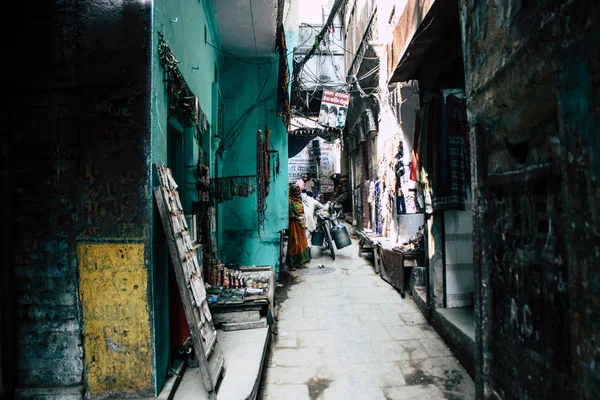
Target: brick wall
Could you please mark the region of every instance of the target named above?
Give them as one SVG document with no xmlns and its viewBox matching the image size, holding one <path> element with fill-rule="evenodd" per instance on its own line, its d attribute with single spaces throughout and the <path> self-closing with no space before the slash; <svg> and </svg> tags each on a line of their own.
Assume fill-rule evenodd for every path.
<svg viewBox="0 0 600 400">
<path fill-rule="evenodd" d="M 76 42 L 72 34 L 77 25 L 74 2 L 67 2 L 59 13 L 52 4 L 37 6 L 23 2 L 21 12 L 32 9 L 30 18 L 24 20 L 17 37 L 19 60 L 10 71 L 12 88 L 7 116 L 10 128 L 11 167 L 13 172 L 13 214 L 15 229 L 13 253 L 16 299 L 17 344 L 18 351 L 17 374 L 19 387 L 74 386 L 82 382 L 83 372 L 80 320 L 77 302 L 76 279 L 76 262 L 73 245 L 77 230 L 77 180 L 79 176 L 79 140 L 76 77 L 67 65 L 76 63 Z"/>
<path fill-rule="evenodd" d="M 600 214 L 599 204 L 600 154 L 598 136 L 600 113 L 599 14 L 593 3 L 577 0 L 569 2 L 543 1 L 526 6 L 523 2 L 506 0 L 489 3 L 468 0 L 460 2 L 469 114 L 473 129 L 471 133 L 474 177 L 475 287 L 478 348 L 476 382 L 480 398 L 524 399 L 565 398 L 592 399 L 599 393 L 600 331 L 600 273 L 597 267 Z"/>
<path fill-rule="evenodd" d="M 23 121 L 22 127 L 13 133 L 14 205 L 15 228 L 14 259 L 16 283 L 16 315 L 18 322 L 18 341 L 19 353 L 18 374 L 20 386 L 73 385 L 81 382 L 83 368 L 76 289 L 75 258 L 72 245 L 76 234 L 76 190 L 71 183 L 77 180 L 79 173 L 77 160 L 73 159 L 70 148 L 76 149 L 77 135 L 65 129 L 68 106 L 57 105 L 54 95 L 39 95 L 36 99 L 38 110 L 31 108 L 24 97 L 21 104 L 13 106 L 11 117 L 16 125 Z M 58 120 L 61 113 L 65 121 Z"/>
</svg>

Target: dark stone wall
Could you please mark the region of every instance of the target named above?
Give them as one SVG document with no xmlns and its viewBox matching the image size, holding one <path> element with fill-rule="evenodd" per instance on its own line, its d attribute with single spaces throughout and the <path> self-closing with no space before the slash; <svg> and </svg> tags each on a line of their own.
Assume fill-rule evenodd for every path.
<svg viewBox="0 0 600 400">
<path fill-rule="evenodd" d="M 152 203 L 147 184 L 149 180 L 149 72 L 150 8 L 143 2 L 126 2 L 69 0 L 54 3 L 27 0 L 8 4 L 4 14 L 19 21 L 2 27 L 7 43 L 6 58 L 1 67 L 7 102 L 1 114 L 5 123 L 6 148 L 10 155 L 10 173 L 13 200 L 12 215 L 8 223 L 14 226 L 14 247 L 8 251 L 15 277 L 18 354 L 17 371 L 19 388 L 76 386 L 84 382 L 81 308 L 78 296 L 77 241 L 146 241 Z"/>
<path fill-rule="evenodd" d="M 12 248 L 13 238 L 12 209 L 11 182 L 10 156 L 9 147 L 7 143 L 7 136 L 3 135 L 0 139 L 0 184 L 5 192 L 0 201 L 0 214 L 3 222 L 0 231 L 0 263 L 1 267 L 0 272 L 0 399 L 8 399 L 15 388 L 16 382 L 16 376 L 15 372 L 16 366 L 15 336 L 14 307 L 15 300 L 14 291 L 14 271 L 12 267 Z"/>
<path fill-rule="evenodd" d="M 545 1 L 530 3 L 515 1 L 480 2 L 466 0 L 460 2 L 464 60 L 472 145 L 475 227 L 477 365 L 476 380 L 478 397 L 508 399 L 597 398 L 600 388 L 600 271 L 598 267 L 600 251 L 600 210 L 598 182 L 600 177 L 600 92 L 599 9 L 590 2 L 576 0 L 571 2 Z"/>
</svg>

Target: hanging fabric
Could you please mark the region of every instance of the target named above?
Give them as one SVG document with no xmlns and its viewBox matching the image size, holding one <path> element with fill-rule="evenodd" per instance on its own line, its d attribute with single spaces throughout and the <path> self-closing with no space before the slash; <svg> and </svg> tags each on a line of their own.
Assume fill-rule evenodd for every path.
<svg viewBox="0 0 600 400">
<path fill-rule="evenodd" d="M 466 192 L 470 176 L 468 140 L 468 127 L 466 111 L 466 101 L 452 94 L 447 97 L 444 103 L 446 112 L 443 115 L 443 121 L 447 132 L 448 150 L 448 157 L 445 164 L 441 167 L 447 170 L 448 177 L 448 181 L 446 185 L 441 184 L 434 186 L 433 206 L 434 210 L 440 210 L 453 209 L 464 210 L 465 206 Z"/>
</svg>

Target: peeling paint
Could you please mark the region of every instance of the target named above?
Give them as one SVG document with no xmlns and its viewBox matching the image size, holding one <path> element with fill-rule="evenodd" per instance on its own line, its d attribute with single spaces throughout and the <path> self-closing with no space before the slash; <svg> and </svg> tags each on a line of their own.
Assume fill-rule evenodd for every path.
<svg viewBox="0 0 600 400">
<path fill-rule="evenodd" d="M 79 270 L 80 278 L 79 287 L 84 319 L 85 370 L 90 394 L 96 396 L 114 393 L 139 393 L 152 391 L 153 385 L 152 357 L 147 294 L 147 272 L 144 266 L 144 244 L 111 243 L 99 244 L 79 243 L 78 248 Z"/>
</svg>

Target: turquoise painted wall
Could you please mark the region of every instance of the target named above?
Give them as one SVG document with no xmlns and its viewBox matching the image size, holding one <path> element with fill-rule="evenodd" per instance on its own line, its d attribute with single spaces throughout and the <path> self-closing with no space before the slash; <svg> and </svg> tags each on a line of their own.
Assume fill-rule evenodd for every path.
<svg viewBox="0 0 600 400">
<path fill-rule="evenodd" d="M 163 33 L 180 64 L 180 69 L 190 87 L 199 100 L 200 106 L 211 122 L 211 137 L 203 137 L 199 145 L 193 138 L 191 130 L 185 130 L 182 152 L 185 165 L 195 165 L 198 160 L 198 145 L 206 151 L 205 158 L 211 165 L 211 176 L 218 169 L 218 176 L 250 175 L 256 173 L 256 131 L 267 123 L 271 132 L 271 146 L 279 151 L 280 163 L 280 176 L 271 182 L 270 194 L 267 199 L 266 224 L 260 238 L 257 229 L 256 195 L 246 198 L 237 198 L 218 207 L 218 244 L 221 261 L 252 265 L 270 264 L 278 268 L 279 246 L 279 231 L 288 228 L 287 155 L 287 132 L 280 118 L 276 114 L 276 95 L 278 76 L 278 64 L 276 58 L 253 61 L 274 63 L 257 67 L 232 59 L 223 59 L 222 55 L 204 42 L 205 26 L 209 42 L 220 48 L 220 39 L 211 0 L 202 0 L 198 2 L 155 2 L 153 8 L 152 59 L 152 95 L 151 99 L 152 149 L 150 163 L 167 163 L 168 121 L 166 87 L 157 49 L 159 31 Z M 165 255 L 156 239 L 162 226 L 155 213 L 152 223 L 154 233 L 151 249 L 153 304 L 153 330 L 155 346 L 155 376 L 157 392 L 162 388 L 168 367 L 169 353 L 168 265 Z M 218 142 L 213 138 L 217 125 L 216 98 L 219 91 L 224 99 L 225 133 L 256 100 L 262 84 L 266 85 L 262 96 L 271 95 L 270 99 L 252 114 L 238 140 L 219 157 L 214 154 Z M 186 180 L 192 182 L 195 178 L 195 169 L 186 168 Z M 189 190 L 185 202 L 195 201 L 195 190 Z M 218 83 L 214 83 L 215 65 L 218 71 Z M 155 171 L 149 179 L 156 183 Z"/>
<path fill-rule="evenodd" d="M 158 31 L 162 32 L 179 62 L 179 68 L 191 89 L 198 98 L 201 109 L 207 114 L 212 126 L 216 123 L 213 113 L 213 85 L 215 64 L 219 71 L 222 62 L 220 53 L 205 43 L 205 26 L 208 41 L 220 48 L 220 38 L 216 24 L 211 0 L 199 1 L 166 1 L 153 3 L 151 67 L 152 78 L 151 103 L 151 157 L 149 161 L 152 175 L 147 178 L 152 181 L 151 188 L 157 184 L 153 163 L 169 164 L 167 158 L 168 118 L 166 87 L 163 70 L 158 55 Z M 169 318 L 168 253 L 163 242 L 157 241 L 162 233 L 162 225 L 155 210 L 153 216 L 150 252 L 153 302 L 153 329 L 155 352 L 155 386 L 157 394 L 161 389 L 167 374 L 170 349 Z M 184 166 L 195 166 L 198 160 L 198 144 L 193 135 L 193 129 L 184 129 L 181 151 Z M 191 212 L 191 203 L 197 196 L 194 188 L 190 186 L 185 189 L 184 207 L 187 213 Z M 185 181 L 191 182 L 195 181 L 195 168 L 184 168 Z M 209 138 L 205 138 L 203 142 L 210 142 Z M 185 182 L 178 182 L 182 187 Z"/>
<path fill-rule="evenodd" d="M 221 261 L 249 265 L 273 265 L 278 269 L 279 247 L 279 231 L 288 228 L 287 154 L 287 133 L 280 117 L 276 116 L 276 99 L 278 76 L 278 66 L 276 58 L 252 60 L 256 63 L 274 61 L 273 65 L 269 64 L 258 66 L 246 64 L 234 59 L 226 58 L 222 75 L 222 91 L 225 102 L 225 132 L 229 132 L 231 128 L 245 111 L 256 102 L 261 88 L 265 85 L 261 98 L 271 95 L 270 99 L 263 105 L 257 107 L 246 123 L 241 134 L 231 147 L 226 148 L 219 165 L 219 176 L 256 175 L 256 132 L 267 124 L 271 132 L 270 140 L 271 148 L 279 151 L 280 163 L 280 175 L 271 181 L 271 188 L 267 200 L 265 229 L 258 233 L 257 200 L 256 194 L 246 198 L 237 198 L 221 204 L 219 209 Z"/>
</svg>

